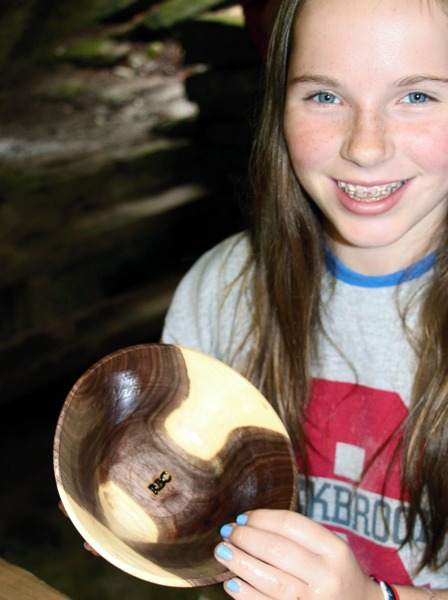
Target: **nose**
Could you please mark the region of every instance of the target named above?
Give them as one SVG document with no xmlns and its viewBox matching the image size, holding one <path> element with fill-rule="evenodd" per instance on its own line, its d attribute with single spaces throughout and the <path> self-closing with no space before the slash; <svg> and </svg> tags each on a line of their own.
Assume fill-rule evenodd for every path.
<svg viewBox="0 0 448 600">
<path fill-rule="evenodd" d="M 348 125 L 346 134 L 341 149 L 341 154 L 343 158 L 350 161 L 363 168 L 371 168 L 388 160 L 394 155 L 394 146 L 393 141 L 387 126 L 387 117 L 379 111 L 370 110 L 362 111 L 360 110 L 355 113 Z"/>
</svg>

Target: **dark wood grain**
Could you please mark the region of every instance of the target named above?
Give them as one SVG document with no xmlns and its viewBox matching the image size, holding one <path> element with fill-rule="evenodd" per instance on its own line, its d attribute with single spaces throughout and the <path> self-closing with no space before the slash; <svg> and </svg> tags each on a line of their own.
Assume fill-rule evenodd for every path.
<svg viewBox="0 0 448 600">
<path fill-rule="evenodd" d="M 259 507 L 294 508 L 296 500 L 297 476 L 291 444 L 274 411 L 254 387 L 226 366 L 207 356 L 174 346 L 151 344 L 124 349 L 103 359 L 84 374 L 72 389 L 63 407 L 55 436 L 54 459 L 57 484 L 68 513 L 75 525 L 97 551 L 119 567 L 139 577 L 167 585 L 205 585 L 225 579 L 229 574 L 213 559 L 213 548 L 219 541 L 219 530 L 222 524 L 233 521 L 238 513 Z M 201 378 L 199 400 L 190 379 L 191 357 L 196 365 L 193 375 Z M 186 411 L 180 428 L 173 428 L 170 419 L 179 407 Z M 192 448 L 177 437 L 173 432 L 180 431 Z M 225 383 L 233 390 L 229 398 Z"/>
</svg>

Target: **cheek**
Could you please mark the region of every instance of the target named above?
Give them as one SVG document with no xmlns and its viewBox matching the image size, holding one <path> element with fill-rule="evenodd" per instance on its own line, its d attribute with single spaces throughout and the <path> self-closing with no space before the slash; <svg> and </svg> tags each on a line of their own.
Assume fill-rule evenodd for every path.
<svg viewBox="0 0 448 600">
<path fill-rule="evenodd" d="M 285 137 L 289 154 L 297 176 L 306 175 L 307 172 L 317 170 L 322 167 L 338 153 L 335 141 L 335 137 L 332 133 L 331 128 L 322 124 L 313 123 L 306 119 L 299 119 L 285 118 Z"/>
<path fill-rule="evenodd" d="M 439 175 L 448 180 L 448 124 L 436 127 L 432 125 L 422 129 L 417 135 L 413 135 L 411 139 L 406 139 L 405 145 L 406 149 L 406 155 L 427 174 Z"/>
</svg>

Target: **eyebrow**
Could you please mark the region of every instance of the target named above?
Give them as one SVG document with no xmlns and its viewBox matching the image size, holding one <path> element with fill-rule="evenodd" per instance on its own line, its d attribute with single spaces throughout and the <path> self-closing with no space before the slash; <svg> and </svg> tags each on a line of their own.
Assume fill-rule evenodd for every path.
<svg viewBox="0 0 448 600">
<path fill-rule="evenodd" d="M 326 76 L 322 75 L 303 74 L 305 75 L 294 76 L 290 78 L 290 83 L 294 84 L 301 83 L 308 83 L 324 85 L 329 87 L 336 88 L 340 87 L 340 83 L 336 80 Z"/>
<path fill-rule="evenodd" d="M 393 85 L 397 88 L 411 86 L 429 82 L 444 85 L 448 85 L 448 78 L 429 75 L 412 75 L 396 81 Z M 304 83 L 317 84 L 331 87 L 332 89 L 341 87 L 341 84 L 333 78 L 322 75 L 303 74 L 301 75 L 291 77 L 290 83 L 295 84 Z"/>
<path fill-rule="evenodd" d="M 429 82 L 435 83 L 439 83 L 443 85 L 448 85 L 448 78 L 434 76 L 428 75 L 412 75 L 414 76 L 409 76 L 399 80 L 395 83 L 396 87 L 404 87 Z"/>
</svg>

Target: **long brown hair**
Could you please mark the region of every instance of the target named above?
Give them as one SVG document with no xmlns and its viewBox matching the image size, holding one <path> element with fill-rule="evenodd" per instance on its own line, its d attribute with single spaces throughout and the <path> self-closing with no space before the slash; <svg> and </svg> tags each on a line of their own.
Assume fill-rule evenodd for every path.
<svg viewBox="0 0 448 600">
<path fill-rule="evenodd" d="M 252 329 L 253 351 L 243 371 L 267 396 L 280 414 L 296 445 L 305 478 L 308 470 L 305 426 L 310 384 L 310 365 L 317 352 L 316 344 L 321 324 L 320 313 L 321 280 L 324 269 L 323 238 L 320 214 L 300 187 L 291 166 L 283 132 L 283 118 L 288 65 L 295 19 L 307 0 L 285 0 L 281 6 L 272 36 L 266 71 L 266 92 L 252 157 L 253 218 L 252 241 L 254 270 L 253 291 L 256 299 Z M 403 435 L 400 447 L 402 458 L 402 497 L 409 497 L 409 508 L 405 511 L 407 522 L 407 535 L 404 543 L 412 543 L 412 533 L 418 519 L 422 522 L 426 541 L 420 569 L 426 566 L 437 568 L 448 562 L 448 556 L 440 553 L 448 530 L 448 234 L 448 223 L 445 223 L 433 277 L 424 295 L 417 341 L 418 364 L 408 418 L 402 425 Z M 448 2 L 440 0 L 445 8 Z"/>
</svg>

